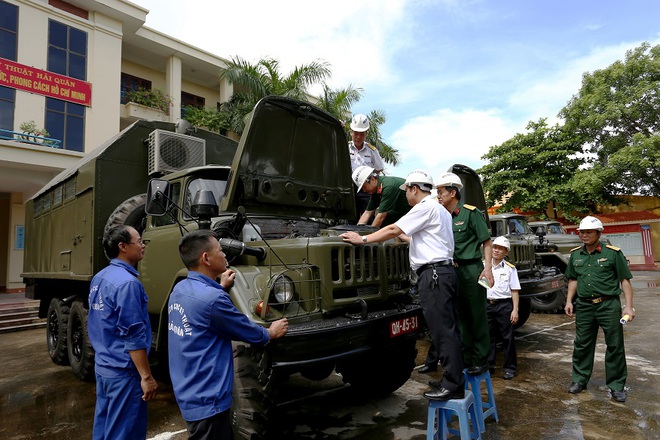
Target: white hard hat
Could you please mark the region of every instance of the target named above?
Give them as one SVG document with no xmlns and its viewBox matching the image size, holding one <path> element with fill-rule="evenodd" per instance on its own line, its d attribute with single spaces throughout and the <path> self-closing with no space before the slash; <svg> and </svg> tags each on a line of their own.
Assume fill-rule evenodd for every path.
<svg viewBox="0 0 660 440">
<path fill-rule="evenodd" d="M 597 218 L 593 216 L 585 216 L 581 221 L 578 228 L 578 231 L 583 230 L 593 230 L 602 231 L 604 228 L 602 222 Z"/>
<path fill-rule="evenodd" d="M 355 169 L 352 175 L 352 179 L 357 188 L 358 193 L 368 178 L 374 174 L 374 168 L 367 166 L 360 166 Z"/>
<path fill-rule="evenodd" d="M 400 189 L 405 191 L 408 186 L 415 184 L 419 185 L 421 189 L 425 190 L 430 192 L 433 188 L 433 180 L 430 174 L 425 171 L 421 170 L 415 170 L 408 174 L 404 184 L 400 185 Z"/>
<path fill-rule="evenodd" d="M 442 175 L 438 178 L 438 182 L 435 187 L 456 187 L 459 191 L 463 186 L 461 179 L 454 173 L 449 172 Z"/>
<path fill-rule="evenodd" d="M 500 237 L 495 238 L 492 244 L 504 247 L 508 250 L 510 250 L 510 243 L 509 239 L 503 236 L 498 236 Z"/>
<path fill-rule="evenodd" d="M 370 126 L 368 117 L 363 114 L 355 114 L 352 119 L 350 125 L 351 130 L 358 132 L 364 132 L 368 130 Z"/>
</svg>

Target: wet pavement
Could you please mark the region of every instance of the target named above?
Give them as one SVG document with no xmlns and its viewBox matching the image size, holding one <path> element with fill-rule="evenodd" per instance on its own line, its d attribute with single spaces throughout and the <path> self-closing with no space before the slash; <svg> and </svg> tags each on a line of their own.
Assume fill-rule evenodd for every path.
<svg viewBox="0 0 660 440">
<path fill-rule="evenodd" d="M 575 329 L 573 320 L 561 314 L 534 314 L 517 333 L 519 375 L 511 381 L 502 380 L 500 368 L 492 378 L 500 420 L 487 419 L 484 439 L 660 439 L 660 272 L 634 272 L 633 286 L 637 319 L 624 327 L 628 365 L 627 401 L 624 405 L 610 400 L 605 382 L 603 337 L 600 333 L 593 376 L 587 390 L 576 396 L 566 392 L 570 383 L 572 343 Z M 94 385 L 77 381 L 68 368 L 54 365 L 47 356 L 44 328 L 0 335 L 0 440 L 90 438 L 95 398 Z M 278 439 L 424 439 L 426 432 L 426 400 L 421 396 L 430 378 L 439 379 L 439 373 L 423 375 L 415 371 L 409 381 L 393 394 L 384 398 L 357 396 L 341 384 L 341 378 L 335 375 L 319 384 L 294 376 L 282 394 L 284 404 L 278 409 L 275 426 Z M 148 439 L 186 439 L 185 426 L 169 386 L 161 383 L 160 394 L 150 403 Z M 422 338 L 418 343 L 418 365 L 422 364 L 429 342 Z M 388 368 L 382 364 L 373 368 Z"/>
</svg>

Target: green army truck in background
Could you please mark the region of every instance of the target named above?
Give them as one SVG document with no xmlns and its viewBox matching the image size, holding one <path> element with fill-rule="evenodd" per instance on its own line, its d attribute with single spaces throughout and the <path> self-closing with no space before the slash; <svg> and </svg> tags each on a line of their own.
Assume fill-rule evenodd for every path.
<svg viewBox="0 0 660 440">
<path fill-rule="evenodd" d="M 146 291 L 154 344 L 151 355 L 155 367 L 167 371 L 167 305 L 171 290 L 187 273 L 178 255 L 178 242 L 185 231 L 207 226 L 217 232 L 237 277 L 229 292 L 236 307 L 262 327 L 283 316 L 291 323 L 286 336 L 261 348 L 242 343 L 234 343 L 235 381 L 233 395 L 232 418 L 235 438 L 266 438 L 279 391 L 289 376 L 295 374 L 319 381 L 337 371 L 350 386 L 369 393 L 386 394 L 398 389 L 410 376 L 416 359 L 416 341 L 424 325 L 421 309 L 410 294 L 408 244 L 397 240 L 359 246 L 344 243 L 338 235 L 344 231 L 373 232 L 373 228 L 348 224 L 357 218 L 346 137 L 341 124 L 334 117 L 307 103 L 271 95 L 257 104 L 239 143 L 223 136 L 179 124 L 140 120 L 80 160 L 77 165 L 61 173 L 28 201 L 26 212 L 26 247 L 23 276 L 29 298 L 41 300 L 40 316 L 47 318 L 47 350 L 54 363 L 69 366 L 79 379 L 92 380 L 95 356 L 87 335 L 88 289 L 93 275 L 108 264 L 101 245 L 104 231 L 115 224 L 127 224 L 137 228 L 146 244 L 145 258 L 137 266 Z"/>
<path fill-rule="evenodd" d="M 527 216 L 515 213 L 498 213 L 490 216 L 491 233 L 492 237 L 505 236 L 510 240 L 511 248 L 507 259 L 516 265 L 521 283 L 521 297 L 525 296 L 529 298 L 529 304 L 532 311 L 546 313 L 553 313 L 563 309 L 567 295 L 567 282 L 564 275 L 570 255 L 559 251 L 557 245 L 547 239 L 544 227 L 539 229 L 535 233 L 529 226 Z"/>
</svg>

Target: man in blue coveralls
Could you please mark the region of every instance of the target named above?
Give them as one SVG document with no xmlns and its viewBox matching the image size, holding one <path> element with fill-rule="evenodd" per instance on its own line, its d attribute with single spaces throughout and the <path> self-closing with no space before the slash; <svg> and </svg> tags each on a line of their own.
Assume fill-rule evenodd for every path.
<svg viewBox="0 0 660 440">
<path fill-rule="evenodd" d="M 233 284 L 235 272 L 227 267 L 227 261 L 215 233 L 209 230 L 195 230 L 184 235 L 179 244 L 179 253 L 184 264 L 188 269 L 188 277 L 175 286 L 168 303 L 168 343 L 170 374 L 176 399 L 188 429 L 190 439 L 232 439 L 230 412 L 234 374 L 232 340 L 237 340 L 256 345 L 265 345 L 272 339 L 283 337 L 289 328 L 286 318 L 275 321 L 266 329 L 251 321 L 234 306 L 226 290 Z M 215 281 L 221 275 L 220 283 Z"/>
<path fill-rule="evenodd" d="M 94 276 L 91 283 L 89 297 L 88 333 L 95 355 L 96 392 L 97 396 L 93 430 L 93 440 L 106 439 L 145 439 L 147 430 L 147 401 L 155 397 L 158 386 L 151 374 L 148 355 L 152 340 L 151 328 L 147 308 L 148 299 L 134 266 L 144 257 L 144 245 L 137 231 L 130 226 L 120 225 L 107 230 L 103 239 L 104 252 L 110 260 L 110 264 Z"/>
</svg>

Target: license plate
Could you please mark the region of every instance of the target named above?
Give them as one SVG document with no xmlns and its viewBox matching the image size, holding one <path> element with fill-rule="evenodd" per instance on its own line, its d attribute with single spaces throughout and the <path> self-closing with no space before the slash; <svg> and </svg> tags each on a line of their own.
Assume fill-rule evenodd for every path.
<svg viewBox="0 0 660 440">
<path fill-rule="evenodd" d="M 410 316 L 412 317 L 403 318 L 395 320 L 390 323 L 390 336 L 391 338 L 415 331 L 419 328 L 419 316 Z"/>
</svg>

